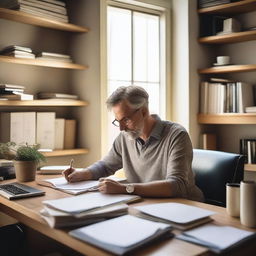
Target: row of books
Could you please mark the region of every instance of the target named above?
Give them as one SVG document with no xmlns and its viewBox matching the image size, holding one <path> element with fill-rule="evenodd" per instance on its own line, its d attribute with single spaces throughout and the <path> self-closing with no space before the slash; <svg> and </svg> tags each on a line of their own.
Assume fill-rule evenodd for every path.
<svg viewBox="0 0 256 256">
<path fill-rule="evenodd" d="M 64 227 L 81 226 L 73 230 L 69 231 L 70 235 L 80 240 L 103 249 L 116 255 L 123 255 L 135 253 L 134 250 L 141 248 L 163 239 L 169 239 L 175 236 L 172 231 L 174 227 L 183 231 L 175 238 L 195 243 L 208 247 L 211 251 L 219 253 L 227 251 L 237 244 L 246 241 L 256 236 L 254 232 L 242 230 L 237 228 L 209 223 L 212 219 L 211 217 L 215 212 L 197 207 L 174 202 L 168 203 L 161 203 L 133 206 L 129 206 L 129 215 L 127 203 L 133 202 L 141 198 L 135 195 L 109 194 L 103 194 L 98 192 L 94 192 L 76 196 L 54 200 L 43 201 L 44 209 L 41 211 L 41 215 L 51 227 Z M 214 234 L 209 236 L 206 234 Z"/>
<path fill-rule="evenodd" d="M 245 162 L 249 164 L 256 164 L 256 139 L 251 139 L 251 138 L 249 139 L 241 139 L 240 142 L 240 154 L 244 155 L 245 157 Z"/>
<path fill-rule="evenodd" d="M 5 47 L 0 51 L 0 55 L 10 56 L 18 58 L 36 59 L 40 60 L 55 61 L 59 61 L 63 62 L 72 63 L 73 62 L 70 55 L 62 54 L 59 53 L 45 52 L 34 53 L 32 49 L 28 47 L 21 46 L 15 45 L 10 45 L 6 47 Z"/>
<path fill-rule="evenodd" d="M 200 113 L 207 114 L 233 113 L 243 113 L 246 111 L 246 107 L 254 106 L 253 89 L 253 85 L 242 82 L 228 82 L 224 83 L 216 82 L 201 82 L 200 87 Z"/>
<path fill-rule="evenodd" d="M 31 14 L 41 17 L 43 17 L 61 22 L 67 22 L 69 21 L 65 2 L 58 0 L 1 0 L 0 3 L 0 7 L 5 8 L 17 10 Z"/>
<path fill-rule="evenodd" d="M 241 0 L 198 0 L 198 8 L 205 8 L 219 5 L 231 3 L 232 2 L 236 2 Z"/>
<path fill-rule="evenodd" d="M 18 144 L 24 143 L 28 143 L 30 145 L 36 144 L 40 144 L 40 148 L 45 150 L 62 149 L 70 149 L 75 148 L 76 128 L 76 120 L 69 120 L 62 118 L 56 118 L 56 112 L 2 112 L 0 115 L 0 141 L 5 142 L 12 141 Z"/>
</svg>

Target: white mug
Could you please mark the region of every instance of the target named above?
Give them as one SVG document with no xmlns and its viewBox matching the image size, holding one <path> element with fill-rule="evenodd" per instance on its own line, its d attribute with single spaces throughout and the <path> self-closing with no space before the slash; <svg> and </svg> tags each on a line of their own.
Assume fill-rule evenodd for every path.
<svg viewBox="0 0 256 256">
<path fill-rule="evenodd" d="M 253 181 L 241 181 L 240 188 L 241 195 L 240 198 L 240 216 L 241 224 L 251 228 L 256 227 L 256 183 Z"/>
<path fill-rule="evenodd" d="M 228 214 L 233 217 L 239 217 L 240 215 L 240 184 L 238 183 L 227 183 L 226 186 L 226 209 Z"/>
<path fill-rule="evenodd" d="M 222 65 L 228 65 L 230 62 L 230 56 L 217 56 L 217 64 Z"/>
</svg>

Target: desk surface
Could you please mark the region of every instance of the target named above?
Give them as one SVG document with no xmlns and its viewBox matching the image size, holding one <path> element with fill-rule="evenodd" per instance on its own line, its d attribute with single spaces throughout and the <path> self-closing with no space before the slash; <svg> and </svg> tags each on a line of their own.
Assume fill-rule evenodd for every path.
<svg viewBox="0 0 256 256">
<path fill-rule="evenodd" d="M 11 201 L 0 196 L 0 211 L 1 211 L 16 219 L 20 222 L 57 241 L 83 254 L 96 256 L 107 255 L 111 255 L 111 254 L 76 239 L 68 235 L 68 230 L 54 229 L 49 227 L 41 217 L 39 212 L 43 208 L 42 201 L 72 196 L 60 191 L 38 185 L 34 182 L 27 182 L 26 184 L 40 189 L 46 192 L 45 196 L 31 198 L 21 199 L 15 201 Z M 215 255 L 208 251 L 208 249 L 203 247 L 188 243 L 174 238 L 169 240 L 164 241 L 153 244 L 143 249 L 139 250 L 132 255 L 152 255 L 156 256 L 165 255 L 185 256 L 192 255 Z M 138 205 L 151 203 L 168 202 L 177 202 L 200 207 L 206 209 L 211 210 L 216 212 L 216 214 L 212 216 L 215 224 L 229 225 L 248 230 L 256 231 L 256 229 L 250 229 L 241 225 L 239 219 L 228 216 L 225 208 L 215 206 L 183 199 L 144 199 L 140 202 L 132 205 Z M 249 253 L 256 252 L 256 245 L 250 244 L 246 244 L 246 248 L 241 248 L 241 250 L 235 250 L 231 255 L 253 255 L 245 253 L 245 249 Z M 49 177 L 53 178 L 55 176 L 38 175 L 36 180 L 49 178 Z M 1 182 L 2 183 L 8 183 L 14 180 Z"/>
</svg>

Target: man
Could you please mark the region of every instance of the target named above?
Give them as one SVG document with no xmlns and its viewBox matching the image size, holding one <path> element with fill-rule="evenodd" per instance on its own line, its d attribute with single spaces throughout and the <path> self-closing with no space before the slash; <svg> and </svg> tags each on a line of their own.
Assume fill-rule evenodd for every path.
<svg viewBox="0 0 256 256">
<path fill-rule="evenodd" d="M 163 121 L 156 115 L 150 115 L 148 108 L 148 94 L 143 88 L 136 86 L 130 86 L 126 87 L 120 87 L 108 98 L 107 103 L 108 109 L 112 110 L 115 116 L 115 120 L 112 123 L 120 128 L 120 134 L 115 140 L 109 153 L 103 159 L 80 171 L 71 168 L 64 171 L 64 174 L 68 182 L 74 182 L 84 180 L 98 179 L 112 174 L 123 167 L 128 184 L 124 184 L 108 179 L 100 179 L 99 186 L 99 191 L 103 193 L 131 193 L 146 197 L 181 197 L 201 201 L 203 200 L 203 194 L 196 186 L 194 182 L 194 177 L 191 169 L 192 155 L 192 145 L 188 134 L 184 128 L 178 124 L 171 122 Z"/>
</svg>

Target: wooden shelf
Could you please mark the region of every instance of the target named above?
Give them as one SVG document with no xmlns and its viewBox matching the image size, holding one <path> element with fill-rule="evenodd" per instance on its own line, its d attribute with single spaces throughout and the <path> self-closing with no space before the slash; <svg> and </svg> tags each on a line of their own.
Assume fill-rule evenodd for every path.
<svg viewBox="0 0 256 256">
<path fill-rule="evenodd" d="M 256 171 L 256 164 L 245 164 L 244 166 L 244 170 L 247 171 Z"/>
<path fill-rule="evenodd" d="M 82 33 L 87 32 L 90 30 L 88 28 L 68 23 L 61 22 L 50 19 L 37 16 L 28 13 L 2 8 L 0 8 L 0 18 L 9 20 L 23 23 L 33 25 L 49 28 L 53 29 L 66 31 L 73 32 L 78 32 Z"/>
<path fill-rule="evenodd" d="M 249 113 L 225 113 L 223 114 L 198 114 L 198 122 L 201 124 L 237 124 L 241 125 L 242 124 L 256 124 L 256 113 L 253 114 Z"/>
<path fill-rule="evenodd" d="M 55 157 L 60 156 L 77 155 L 86 154 L 90 151 L 87 149 L 80 148 L 76 149 L 71 149 L 59 150 L 55 150 L 51 152 L 43 152 L 43 155 L 46 157 Z"/>
<path fill-rule="evenodd" d="M 85 101 L 78 100 L 64 99 L 43 99 L 39 100 L 23 100 L 19 101 L 7 100 L 0 100 L 0 107 L 20 107 L 25 106 L 23 107 L 29 106 L 47 107 L 54 106 L 58 107 L 59 106 L 68 106 L 73 107 L 71 106 L 77 107 L 82 106 L 86 106 L 89 104 Z"/>
<path fill-rule="evenodd" d="M 249 72 L 256 71 L 256 66 L 255 64 L 252 64 L 248 65 L 229 65 L 216 67 L 212 67 L 204 69 L 199 69 L 198 72 L 200 74 L 210 74 L 227 73 L 232 73 L 245 72 Z"/>
<path fill-rule="evenodd" d="M 256 30 L 252 31 L 247 31 L 232 33 L 224 35 L 214 36 L 203 37 L 198 39 L 199 44 L 200 43 L 207 44 L 217 44 L 234 43 L 247 41 L 256 40 Z"/>
<path fill-rule="evenodd" d="M 242 13 L 251 12 L 256 10 L 256 0 L 242 0 L 242 1 L 226 4 L 219 5 L 206 8 L 199 9 L 198 12 L 200 14 L 237 14 Z"/>
<path fill-rule="evenodd" d="M 79 64 L 62 62 L 58 61 L 50 61 L 33 59 L 19 58 L 18 58 L 7 56 L 0 55 L 0 62 L 4 62 L 17 64 L 21 64 L 30 65 L 47 67 L 58 68 L 71 69 L 84 70 L 88 68 L 88 66 L 81 65 Z"/>
</svg>

